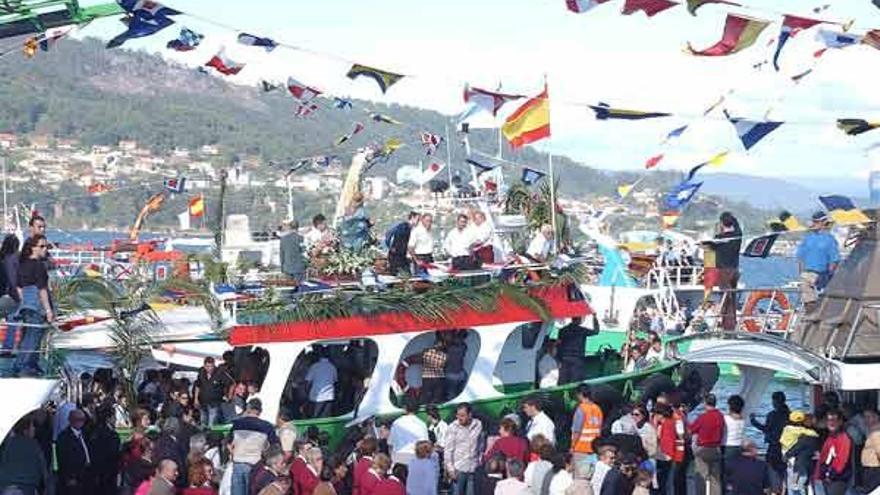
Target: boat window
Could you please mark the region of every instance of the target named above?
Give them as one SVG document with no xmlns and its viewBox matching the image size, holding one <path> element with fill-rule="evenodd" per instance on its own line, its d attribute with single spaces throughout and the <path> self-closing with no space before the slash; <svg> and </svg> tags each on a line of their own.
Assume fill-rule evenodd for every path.
<svg viewBox="0 0 880 495">
<path fill-rule="evenodd" d="M 403 352 L 392 383 L 391 401 L 401 407 L 406 397 L 412 397 L 422 404 L 438 404 L 453 400 L 463 391 L 478 354 L 480 345 L 479 333 L 470 329 L 453 329 L 420 334 L 409 341 Z M 429 363 L 438 356 L 443 368 L 426 366 L 426 357 Z"/>
<path fill-rule="evenodd" d="M 540 379 L 541 375 L 539 368 L 539 363 L 542 357 L 546 355 L 552 360 L 546 351 L 546 336 L 545 325 L 541 322 L 532 322 L 520 325 L 511 332 L 504 344 L 494 369 L 493 380 L 496 389 L 502 392 L 511 392 L 533 388 L 536 376 Z"/>
<path fill-rule="evenodd" d="M 291 370 L 280 401 L 280 412 L 289 414 L 292 419 L 341 416 L 353 412 L 360 402 L 366 392 L 369 378 L 371 377 L 378 358 L 378 345 L 371 339 L 354 339 L 317 342 L 305 348 L 296 359 Z"/>
</svg>

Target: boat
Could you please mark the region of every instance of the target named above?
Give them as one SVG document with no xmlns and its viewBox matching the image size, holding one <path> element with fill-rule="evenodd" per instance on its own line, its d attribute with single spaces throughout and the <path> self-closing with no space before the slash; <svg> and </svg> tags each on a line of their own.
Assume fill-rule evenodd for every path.
<svg viewBox="0 0 880 495">
<path fill-rule="evenodd" d="M 517 411 L 522 399 L 538 393 L 562 422 L 577 383 L 539 388 L 538 364 L 546 350 L 545 342 L 556 321 L 592 316 L 592 310 L 572 280 L 547 269 L 538 282 L 518 283 L 495 280 L 476 285 L 460 278 L 437 284 L 415 282 L 381 292 L 338 289 L 308 294 L 293 303 L 252 299 L 227 303 L 237 306 L 235 320 L 226 321 L 227 338 L 205 330 L 204 308 L 183 306 L 156 311 L 169 332 L 156 331 L 150 355 L 140 367 L 167 366 L 182 372 L 195 372 L 206 355 L 220 358 L 228 350 L 239 356 L 263 356 L 269 361 L 258 380 L 264 407 L 262 418 L 274 422 L 281 408 L 299 410 L 291 394 L 300 387 L 308 361 L 319 347 L 328 349 L 331 356 L 345 356 L 357 350 L 359 357 L 360 400 L 335 411 L 333 418 L 297 419 L 295 424 L 304 430 L 312 425 L 325 432 L 332 443 L 341 442 L 348 428 L 369 420 L 388 420 L 402 413 L 402 396 L 414 388 L 401 364 L 433 344 L 438 337 L 454 331 L 463 331 L 468 349 L 465 360 L 468 375 L 461 391 L 439 406 L 444 415 L 462 401 L 471 401 L 479 413 L 493 419 Z M 0 393 L 14 393 L 20 398 L 0 426 L 2 438 L 18 417 L 61 393 L 75 392 L 79 373 L 113 365 L 107 327 L 111 320 L 81 326 L 52 338 L 52 347 L 62 356 L 59 377 L 42 379 L 0 378 Z M 650 368 L 626 373 L 620 353 L 608 348 L 587 354 L 589 384 L 623 397 L 632 397 L 659 375 L 673 376 L 679 364 L 676 360 L 663 361 Z M 187 333 L 187 314 L 192 325 Z M 23 388 L 23 381 L 34 385 Z"/>
<path fill-rule="evenodd" d="M 877 228 L 879 210 L 865 210 L 872 222 L 854 229 L 854 245 L 837 269 L 821 296 L 819 306 L 814 312 L 806 313 L 799 305 L 783 311 L 769 311 L 759 317 L 765 323 L 756 325 L 741 324 L 733 331 L 716 330 L 672 339 L 666 344 L 670 354 L 690 363 L 727 363 L 735 365 L 741 370 L 742 394 L 748 403 L 757 404 L 773 376 L 781 373 L 814 387 L 814 406 L 822 401 L 822 391 L 835 391 L 853 403 L 876 404 L 878 386 L 876 377 L 880 370 L 880 334 L 877 317 L 880 309 L 880 287 L 875 278 L 880 262 L 880 235 Z M 761 295 L 772 300 L 791 289 L 782 287 L 762 289 Z"/>
</svg>

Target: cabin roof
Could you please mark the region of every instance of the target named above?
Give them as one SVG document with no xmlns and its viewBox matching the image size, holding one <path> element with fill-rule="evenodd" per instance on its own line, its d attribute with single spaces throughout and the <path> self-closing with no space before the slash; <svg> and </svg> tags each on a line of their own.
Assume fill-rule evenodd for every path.
<svg viewBox="0 0 880 495">
<path fill-rule="evenodd" d="M 372 336 L 421 331 L 447 330 L 509 323 L 537 321 L 543 319 L 536 311 L 518 303 L 513 298 L 501 295 L 494 311 L 479 311 L 469 307 L 464 307 L 442 320 L 423 319 L 406 312 L 387 312 L 370 315 L 341 317 L 323 320 L 279 322 L 264 324 L 237 325 L 232 328 L 228 339 L 231 345 L 245 345 L 274 342 L 289 342 L 368 337 Z M 530 288 L 530 294 L 542 300 L 551 317 L 556 319 L 590 315 L 593 311 L 584 299 L 572 300 L 569 296 L 568 287 L 563 285 Z"/>
</svg>

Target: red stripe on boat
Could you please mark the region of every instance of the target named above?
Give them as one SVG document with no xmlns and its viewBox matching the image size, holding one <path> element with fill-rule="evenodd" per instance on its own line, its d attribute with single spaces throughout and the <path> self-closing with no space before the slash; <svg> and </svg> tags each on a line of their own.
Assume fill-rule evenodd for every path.
<svg viewBox="0 0 880 495">
<path fill-rule="evenodd" d="M 230 344 L 235 346 L 273 342 L 288 342 L 366 337 L 377 335 L 433 330 L 455 329 L 518 322 L 540 321 L 540 315 L 507 297 L 501 297 L 494 312 L 482 312 L 466 307 L 449 316 L 449 321 L 437 321 L 421 319 L 410 313 L 384 313 L 367 316 L 344 317 L 318 321 L 303 321 L 248 325 L 237 325 L 231 330 L 228 340 Z M 591 315 L 592 311 L 585 300 L 569 301 L 567 288 L 562 285 L 529 290 L 532 295 L 542 300 L 554 319 Z"/>
</svg>

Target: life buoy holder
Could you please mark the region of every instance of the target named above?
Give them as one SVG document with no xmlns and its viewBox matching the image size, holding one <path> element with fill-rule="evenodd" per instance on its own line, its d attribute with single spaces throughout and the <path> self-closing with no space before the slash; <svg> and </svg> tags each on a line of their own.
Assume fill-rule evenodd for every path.
<svg viewBox="0 0 880 495">
<path fill-rule="evenodd" d="M 755 317 L 755 315 L 758 303 L 764 300 L 770 300 L 770 306 L 774 302 L 782 309 L 783 313 L 775 328 L 776 331 L 788 331 L 790 321 L 792 317 L 791 306 L 787 298 L 782 292 L 765 290 L 761 290 L 752 292 L 746 302 L 742 310 L 743 324 L 744 328 L 749 332 L 757 333 L 761 331 L 761 319 Z"/>
</svg>

